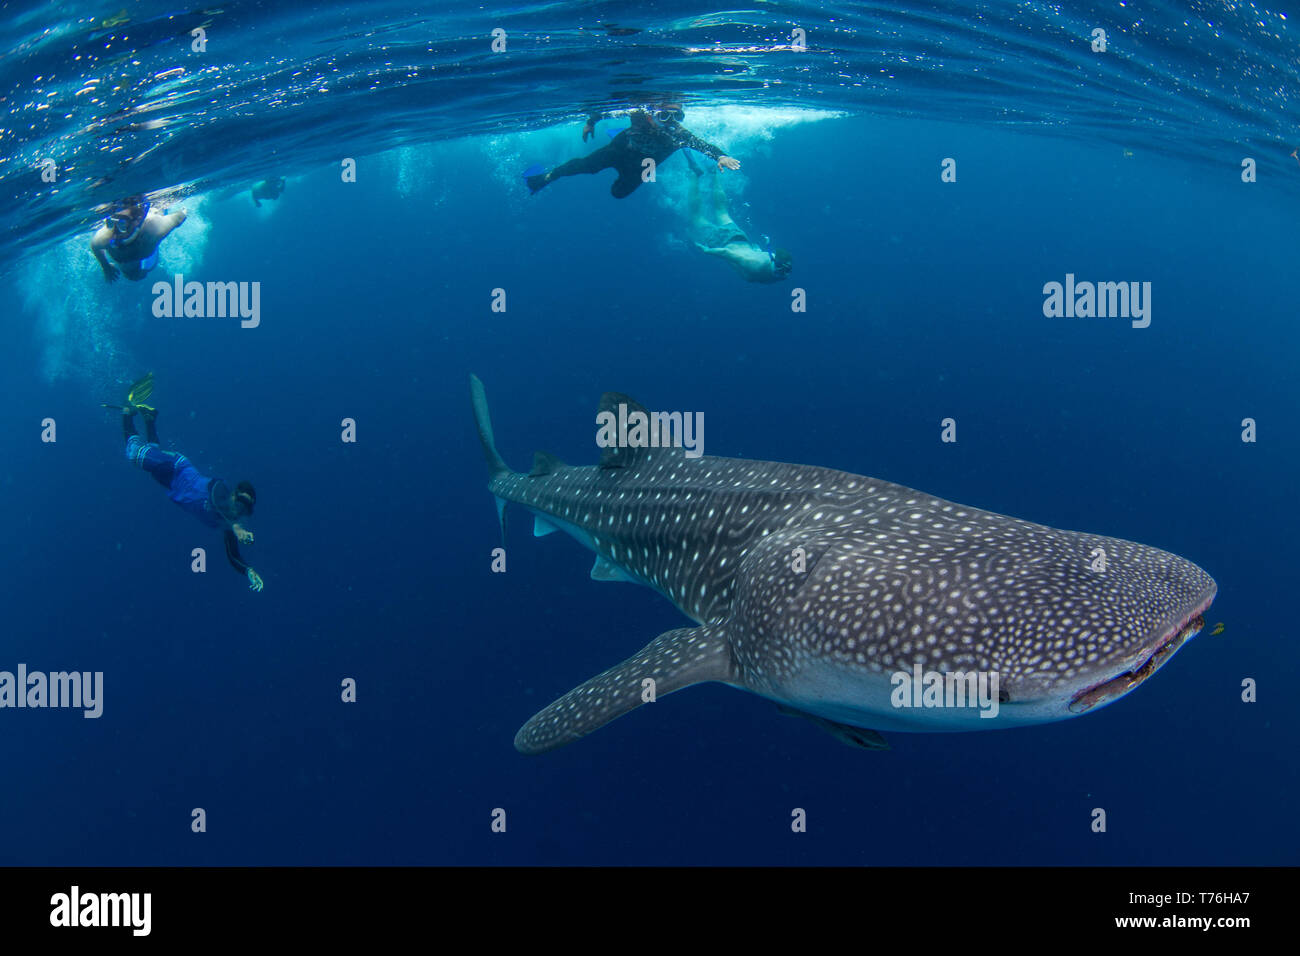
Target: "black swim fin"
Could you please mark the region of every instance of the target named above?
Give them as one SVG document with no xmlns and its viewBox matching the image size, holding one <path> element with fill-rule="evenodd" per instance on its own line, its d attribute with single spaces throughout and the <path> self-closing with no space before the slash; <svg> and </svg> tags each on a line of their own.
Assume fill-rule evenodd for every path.
<svg viewBox="0 0 1300 956">
<path fill-rule="evenodd" d="M 549 181 L 546 168 L 540 164 L 534 164 L 524 172 L 523 177 L 529 189 L 531 194 L 535 194 L 548 184 Z"/>
</svg>

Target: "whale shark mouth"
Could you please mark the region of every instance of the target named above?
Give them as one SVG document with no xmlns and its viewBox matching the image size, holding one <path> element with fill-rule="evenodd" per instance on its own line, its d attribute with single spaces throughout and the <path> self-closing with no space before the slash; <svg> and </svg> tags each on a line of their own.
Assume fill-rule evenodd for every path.
<svg viewBox="0 0 1300 956">
<path fill-rule="evenodd" d="M 1171 629 L 1155 643 L 1139 665 L 1132 669 L 1093 685 L 1078 693 L 1071 699 L 1068 709 L 1072 714 L 1081 714 L 1100 704 L 1117 698 L 1127 693 L 1140 684 L 1163 665 L 1185 642 L 1199 632 L 1204 626 L 1203 611 L 1207 609 L 1213 598 L 1213 593 L 1177 626 Z"/>
</svg>

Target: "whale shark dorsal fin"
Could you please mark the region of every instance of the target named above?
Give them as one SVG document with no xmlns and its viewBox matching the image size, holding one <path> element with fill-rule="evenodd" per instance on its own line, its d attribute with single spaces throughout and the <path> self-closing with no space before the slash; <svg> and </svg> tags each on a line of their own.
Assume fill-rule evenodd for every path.
<svg viewBox="0 0 1300 956">
<path fill-rule="evenodd" d="M 606 392 L 601 397 L 598 407 L 597 420 L 607 413 L 613 416 L 613 421 L 631 421 L 635 412 L 645 416 L 646 424 L 643 438 L 650 444 L 634 446 L 605 445 L 602 449 L 599 465 L 602 469 L 621 468 L 631 468 L 643 462 L 653 454 L 661 453 L 671 439 L 671 434 L 665 434 L 662 441 L 651 441 L 650 430 L 658 424 L 651 414 L 641 403 L 623 393 Z"/>
<path fill-rule="evenodd" d="M 636 654 L 575 688 L 530 718 L 517 733 L 514 744 L 524 754 L 539 754 L 555 749 L 580 738 L 645 702 L 649 691 L 646 678 L 653 679 L 654 699 L 690 685 L 707 681 L 732 682 L 734 673 L 734 663 L 723 625 L 704 625 L 666 631 Z"/>
<path fill-rule="evenodd" d="M 529 477 L 539 477 L 552 474 L 564 467 L 564 463 L 555 455 L 538 450 L 534 455 L 534 461 Z"/>
<path fill-rule="evenodd" d="M 847 745 L 866 750 L 876 751 L 892 749 L 885 738 L 877 731 L 837 722 L 778 703 L 778 711 L 784 715 L 805 718 Z"/>
</svg>

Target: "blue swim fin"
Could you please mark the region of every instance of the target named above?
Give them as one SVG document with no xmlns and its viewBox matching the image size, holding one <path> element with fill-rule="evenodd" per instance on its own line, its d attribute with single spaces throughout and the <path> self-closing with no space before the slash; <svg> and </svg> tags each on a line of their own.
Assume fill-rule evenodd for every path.
<svg viewBox="0 0 1300 956">
<path fill-rule="evenodd" d="M 527 168 L 522 175 L 525 179 L 529 177 L 541 174 L 546 171 L 546 167 L 539 163 L 535 163 Z"/>
</svg>

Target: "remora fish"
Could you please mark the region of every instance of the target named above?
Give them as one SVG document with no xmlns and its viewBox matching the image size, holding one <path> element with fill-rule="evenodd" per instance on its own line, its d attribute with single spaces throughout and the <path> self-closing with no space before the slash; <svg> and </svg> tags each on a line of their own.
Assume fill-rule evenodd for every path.
<svg viewBox="0 0 1300 956">
<path fill-rule="evenodd" d="M 529 474 L 511 472 L 496 450 L 483 385 L 471 375 L 472 402 L 499 510 L 510 501 L 534 512 L 536 535 L 562 529 L 597 553 L 592 578 L 639 582 L 662 594 L 699 625 L 666 631 L 636 654 L 564 695 L 528 720 L 515 737 L 516 749 L 531 754 L 559 748 L 642 704 L 646 677 L 658 696 L 704 681 L 717 681 L 767 697 L 852 744 L 873 750 L 888 747 L 876 729 L 911 731 L 981 730 L 1066 719 L 1111 702 L 1143 682 L 1200 629 L 1217 586 L 1201 568 L 1175 555 L 1129 541 L 1056 529 L 956 504 L 893 483 L 819 467 L 712 457 L 686 458 L 681 448 L 605 448 L 597 466 L 569 466 L 540 451 Z M 997 673 L 1000 704 L 994 719 L 982 719 L 973 707 L 895 707 L 891 702 L 892 674 L 928 671 Z M 629 397 L 607 392 L 599 410 L 646 411 Z M 1098 547 L 1107 563 L 1097 570 Z"/>
</svg>

